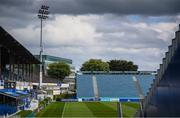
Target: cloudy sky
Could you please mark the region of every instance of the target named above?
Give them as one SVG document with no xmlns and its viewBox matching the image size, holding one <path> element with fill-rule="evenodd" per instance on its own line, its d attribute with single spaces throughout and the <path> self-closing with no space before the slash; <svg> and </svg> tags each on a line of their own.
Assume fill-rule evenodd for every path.
<svg viewBox="0 0 180 118">
<path fill-rule="evenodd" d="M 124 59 L 133 61 L 135 64 L 139 65 L 139 70 L 154 70 L 158 69 L 164 55 L 171 43 L 171 41 L 174 37 L 174 33 L 178 28 L 178 23 L 180 23 L 180 0 L 0 0 L 0 25 L 10 33 L 21 43 L 34 54 L 39 54 L 40 26 L 40 21 L 37 17 L 37 13 L 42 4 L 50 6 L 50 13 L 49 19 L 43 22 L 43 34 L 44 54 L 63 57 L 72 59 L 77 70 L 83 62 L 91 58 L 96 58 L 105 60 L 116 59 Z"/>
</svg>

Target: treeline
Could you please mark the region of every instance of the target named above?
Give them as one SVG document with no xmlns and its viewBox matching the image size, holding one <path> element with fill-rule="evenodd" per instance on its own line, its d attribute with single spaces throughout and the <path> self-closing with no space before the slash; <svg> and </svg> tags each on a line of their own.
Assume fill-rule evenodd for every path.
<svg viewBox="0 0 180 118">
<path fill-rule="evenodd" d="M 100 59 L 91 59 L 83 63 L 81 68 L 79 69 L 82 71 L 136 71 L 138 70 L 138 66 L 133 63 L 132 61 L 122 60 L 111 60 L 107 62 L 103 61 Z"/>
<path fill-rule="evenodd" d="M 138 70 L 138 66 L 133 63 L 132 61 L 122 60 L 111 60 L 107 62 L 104 61 L 100 59 L 91 59 L 83 63 L 81 68 L 79 69 L 82 71 L 136 71 Z M 55 78 L 59 79 L 61 81 L 67 76 L 71 73 L 70 67 L 67 63 L 61 62 L 57 62 L 55 63 L 49 64 L 48 68 L 48 72 L 47 70 L 49 76 Z"/>
</svg>

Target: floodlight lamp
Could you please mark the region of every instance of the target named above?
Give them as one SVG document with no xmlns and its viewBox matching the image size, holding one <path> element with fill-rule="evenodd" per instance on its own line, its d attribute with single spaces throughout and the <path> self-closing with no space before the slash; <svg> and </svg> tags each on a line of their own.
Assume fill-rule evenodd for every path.
<svg viewBox="0 0 180 118">
<path fill-rule="evenodd" d="M 45 6 L 43 5 L 42 4 L 41 9 L 44 9 Z"/>
<path fill-rule="evenodd" d="M 42 9 L 44 9 L 48 10 L 49 8 L 49 6 L 42 5 L 41 8 Z"/>
<path fill-rule="evenodd" d="M 48 10 L 49 8 L 49 6 L 45 6 L 44 9 Z"/>
<path fill-rule="evenodd" d="M 38 13 L 41 14 L 44 12 L 40 9 Z"/>
<path fill-rule="evenodd" d="M 44 14 L 48 15 L 49 13 L 49 11 L 45 10 L 44 9 Z"/>
<path fill-rule="evenodd" d="M 38 17 L 41 18 L 43 16 L 39 14 L 38 13 Z"/>
</svg>

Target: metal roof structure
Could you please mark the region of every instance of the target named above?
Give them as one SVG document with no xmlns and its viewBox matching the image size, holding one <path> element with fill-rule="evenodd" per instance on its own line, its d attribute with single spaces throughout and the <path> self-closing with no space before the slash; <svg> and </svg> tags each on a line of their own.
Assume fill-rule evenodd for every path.
<svg viewBox="0 0 180 118">
<path fill-rule="evenodd" d="M 43 61 L 43 62 L 48 61 L 57 62 L 61 61 L 59 62 L 64 62 L 70 64 L 72 64 L 72 60 L 70 59 L 60 57 L 48 55 L 42 55 Z M 34 55 L 38 60 L 39 60 L 39 55 Z"/>
<path fill-rule="evenodd" d="M 21 90 L 11 89 L 0 89 L 0 95 L 4 95 L 10 97 L 19 99 L 17 98 L 25 98 L 30 95 L 28 93 Z"/>
<path fill-rule="evenodd" d="M 0 46 L 4 47 L 7 50 L 5 51 L 9 51 L 7 53 L 3 53 L 8 55 L 5 55 L 2 57 L 2 61 L 6 61 L 4 62 L 8 64 L 9 62 L 10 61 L 6 58 L 9 57 L 8 53 L 9 53 L 15 57 L 15 62 L 13 63 L 17 63 L 18 62 L 22 64 L 40 64 L 40 61 L 33 56 L 28 50 L 13 37 L 6 31 L 0 26 Z"/>
</svg>

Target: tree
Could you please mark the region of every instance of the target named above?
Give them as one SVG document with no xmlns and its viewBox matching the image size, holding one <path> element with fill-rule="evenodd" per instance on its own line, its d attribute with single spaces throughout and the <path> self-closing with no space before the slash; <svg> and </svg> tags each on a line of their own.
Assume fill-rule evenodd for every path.
<svg viewBox="0 0 180 118">
<path fill-rule="evenodd" d="M 120 60 L 111 60 L 107 63 L 109 64 L 110 71 L 137 71 L 138 67 L 138 66 L 133 63 L 132 61 Z"/>
<path fill-rule="evenodd" d="M 109 64 L 108 63 L 103 61 L 100 59 L 91 59 L 89 60 L 84 63 L 83 64 L 80 70 L 83 71 L 109 71 Z"/>
<path fill-rule="evenodd" d="M 53 63 L 48 66 L 49 67 L 48 71 L 47 71 L 49 76 L 62 80 L 67 76 L 70 74 L 70 66 L 67 64 L 63 62 L 59 62 L 57 63 Z"/>
</svg>

